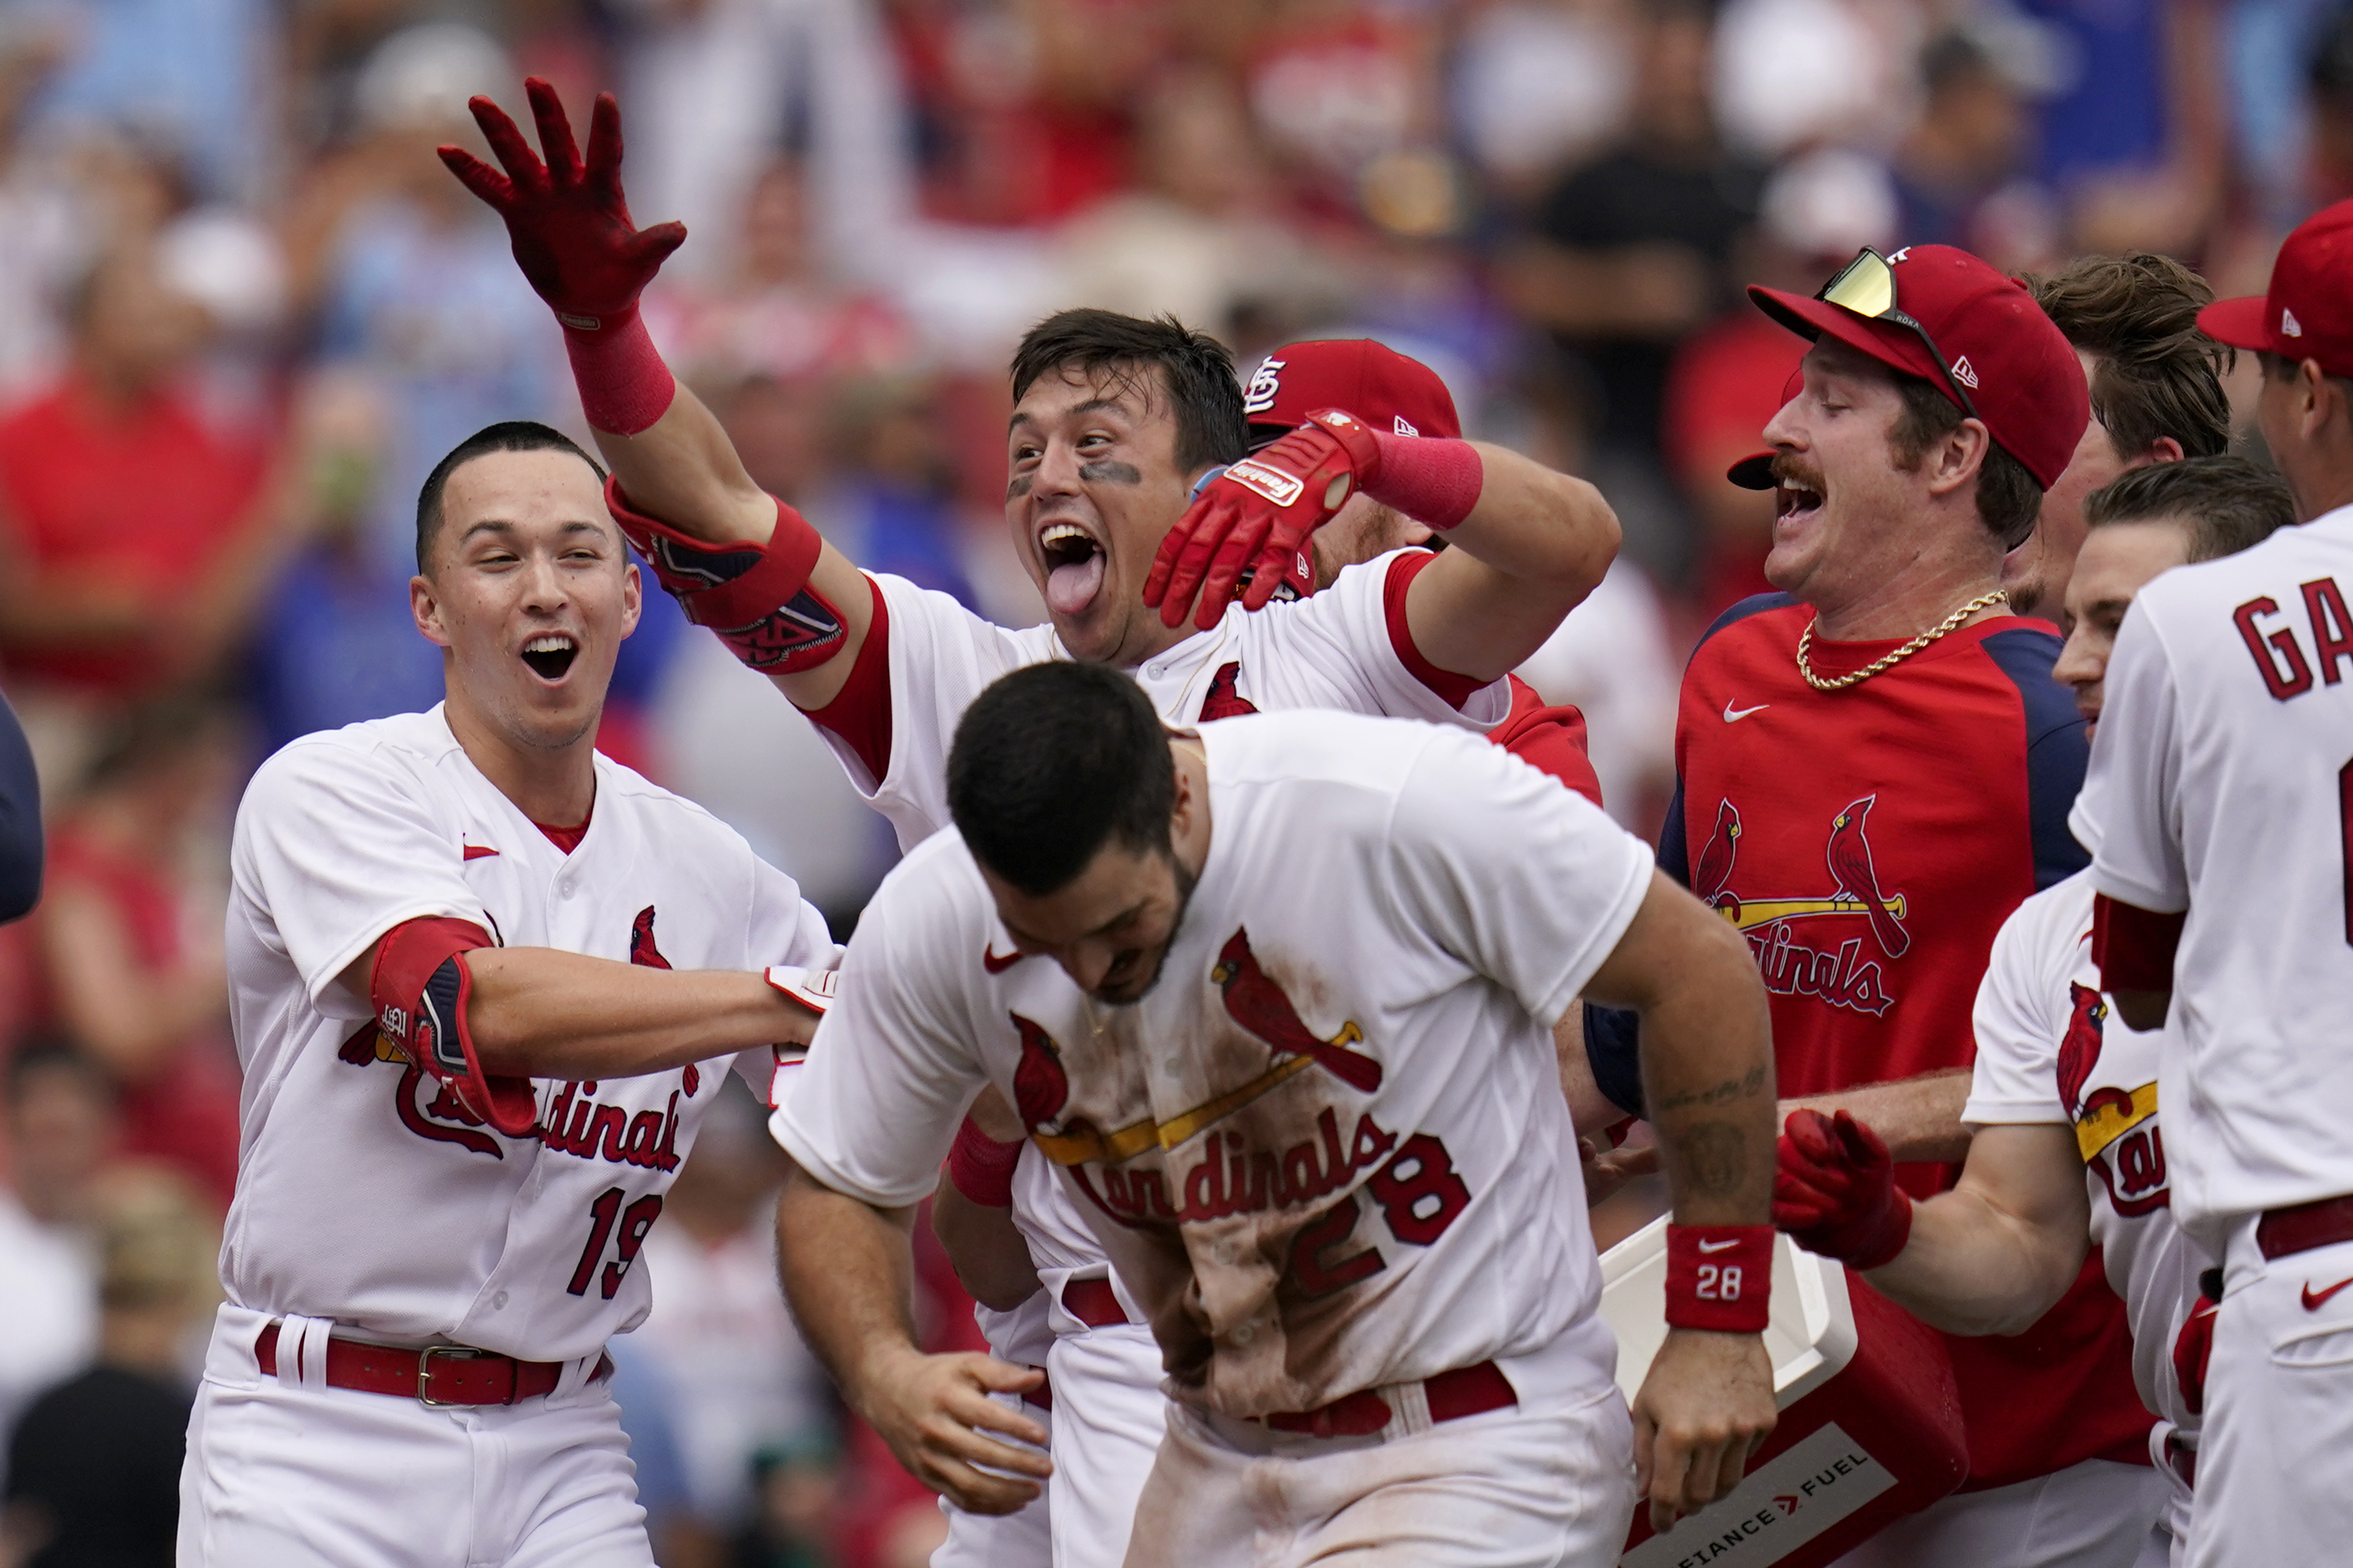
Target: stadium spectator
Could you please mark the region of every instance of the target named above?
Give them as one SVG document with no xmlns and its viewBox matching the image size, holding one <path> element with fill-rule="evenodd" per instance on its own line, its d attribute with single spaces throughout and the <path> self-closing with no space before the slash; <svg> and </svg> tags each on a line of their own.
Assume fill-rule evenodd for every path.
<svg viewBox="0 0 2353 1568">
<path fill-rule="evenodd" d="M 72 303 L 73 353 L 70 366 L 51 388 L 0 422 L 0 644 L 22 691 L 38 689 L 100 713 L 212 669 L 243 629 L 280 550 L 280 521 L 269 503 L 268 444 L 249 432 L 222 431 L 195 403 L 184 379 L 212 329 L 198 304 L 165 285 L 146 256 L 132 251 L 102 261 L 81 284 Z"/>
<path fill-rule="evenodd" d="M 1705 5 L 1673 0 L 1644 9 L 1630 136 L 1622 146 L 1565 178 L 1540 205 L 1526 242 L 1507 256 L 1497 279 L 1504 297 L 1526 321 L 1549 330 L 1586 374 L 1594 403 L 1592 476 L 1609 492 L 1625 527 L 1628 552 L 1666 579 L 1681 581 L 1690 550 L 1679 508 L 1665 487 L 1660 447 L 1661 406 L 1674 344 L 1735 299 L 1730 266 L 1736 245 L 1756 217 L 1764 172 L 1728 154 L 1717 136 L 1708 94 L 1710 37 Z"/>
<path fill-rule="evenodd" d="M 0 1338 L 0 1436 L 14 1428 L 17 1415 L 35 1396 L 85 1365 L 96 1344 L 98 1316 L 96 1263 L 85 1227 L 93 1216 L 95 1182 L 118 1146 L 115 1094 L 103 1071 L 62 1042 L 36 1040 L 20 1047 L 5 1067 L 5 1123 L 7 1183 L 0 1188 L 0 1301 L 6 1302 L 8 1332 Z"/>
<path fill-rule="evenodd" d="M 205 1202 L 174 1177 L 153 1168 L 127 1168 L 109 1176 L 100 1194 L 95 1226 L 100 1306 L 95 1364 L 45 1392 L 24 1411 L 10 1436 L 5 1510 L 0 1510 L 0 1538 L 18 1549 L 27 1568 L 165 1568 L 174 1562 L 180 1480 L 194 1382 L 185 1352 L 190 1333 L 220 1298 L 214 1265 L 220 1232 Z"/>
<path fill-rule="evenodd" d="M 235 1184 L 237 1144 L 237 1072 L 227 1044 L 226 976 L 215 898 L 185 873 L 192 832 L 220 824 L 239 768 L 227 716 L 209 701 L 185 696 L 149 703 L 114 724 L 81 791 L 51 833 L 49 886 L 36 924 L 45 964 L 52 1026 L 85 1048 L 120 1087 L 123 1152 L 173 1164 L 193 1179 L 225 1211 Z"/>
</svg>

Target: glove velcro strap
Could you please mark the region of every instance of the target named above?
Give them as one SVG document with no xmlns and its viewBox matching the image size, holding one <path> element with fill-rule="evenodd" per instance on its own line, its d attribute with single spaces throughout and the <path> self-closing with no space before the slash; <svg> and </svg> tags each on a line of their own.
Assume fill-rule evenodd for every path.
<svg viewBox="0 0 2353 1568">
<path fill-rule="evenodd" d="M 776 531 L 765 544 L 744 540 L 715 545 L 693 538 L 631 509 L 615 479 L 607 479 L 607 503 L 617 523 L 691 620 L 715 631 L 746 665 L 764 673 L 790 673 L 824 664 L 841 650 L 848 630 L 840 612 L 807 583 L 822 552 L 823 540 L 797 511 L 778 500 Z"/>
<path fill-rule="evenodd" d="M 402 922 L 380 940 L 371 975 L 371 997 L 381 1032 L 420 1069 L 448 1085 L 468 1109 L 505 1136 L 528 1138 L 537 1131 L 537 1094 L 529 1078 L 487 1075 L 480 1066 L 466 1018 L 471 982 L 461 954 L 494 945 L 489 934 L 474 922 L 448 917 L 427 917 Z"/>
<path fill-rule="evenodd" d="M 1775 1231 L 1771 1226 L 1668 1226 L 1665 1322 L 1672 1328 L 1744 1333 L 1762 1331 L 1768 1321 Z"/>
</svg>

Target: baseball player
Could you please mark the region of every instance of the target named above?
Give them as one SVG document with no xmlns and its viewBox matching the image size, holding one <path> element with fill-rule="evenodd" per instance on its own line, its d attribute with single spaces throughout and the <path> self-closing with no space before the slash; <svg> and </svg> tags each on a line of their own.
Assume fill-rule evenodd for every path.
<svg viewBox="0 0 2353 1568">
<path fill-rule="evenodd" d="M 2211 336 L 2262 355 L 2257 421 L 2304 522 L 2240 554 L 2169 573 L 2145 588 L 2118 631 L 2088 788 L 2101 815 L 2094 942 L 2105 987 L 2127 1023 L 2164 1032 L 2156 1095 L 2165 1112 L 2167 1170 L 2173 1218 L 2225 1271 L 2206 1385 L 2189 1557 L 2191 1566 L 2337 1559 L 2353 1533 L 2353 1494 L 2343 1475 L 2353 1448 L 2353 1088 L 2337 1049 L 2353 998 L 2353 688 L 2344 681 L 2353 635 L 2353 203 L 2338 203 L 2305 222 L 2281 247 L 2266 296 L 2217 302 L 2199 318 Z"/>
<path fill-rule="evenodd" d="M 1734 935 L 1656 873 L 1642 845 L 1546 776 L 1456 729 L 1324 712 L 1247 716 L 1171 733 L 1135 685 L 1101 668 L 1050 662 L 998 680 L 962 719 L 947 769 L 955 827 L 913 850 L 871 904 L 845 963 L 840 996 L 774 1128 L 799 1166 L 779 1218 L 787 1295 L 853 1404 L 902 1401 L 962 1372 L 917 1352 L 905 1324 L 903 1209 L 927 1193 L 959 1119 L 984 1082 L 1010 1102 L 1153 1325 L 1176 1399 L 1126 1563 L 1603 1563 L 1616 1561 L 1631 1506 L 1629 1442 L 1662 1524 L 1728 1488 L 1773 1419 L 1761 1329 L 1770 1271 L 1759 1166 L 1770 1131 L 1771 1068 L 1760 987 Z M 1628 1424 L 1619 1397 L 1549 1032 L 1571 997 L 1585 988 L 1647 1009 L 1657 1114 L 1678 1203 L 1667 1342 Z M 976 1504 L 1016 1495 L 994 1405 L 962 1394 L 899 1452 L 924 1479 Z"/>
<path fill-rule="evenodd" d="M 911 847 L 947 822 L 944 764 L 954 723 L 990 679 L 1041 658 L 1094 659 L 1127 669 L 1174 721 L 1283 708 L 1340 708 L 1488 728 L 1520 717 L 1506 676 L 1601 576 L 1617 544 L 1616 520 L 1592 488 L 1504 450 L 1461 441 L 1441 384 L 1425 369 L 1373 344 L 1335 345 L 1266 374 L 1333 391 L 1268 449 L 1250 457 L 1245 402 L 1222 347 L 1178 326 L 1090 310 L 1064 311 L 1029 333 L 1014 363 L 1015 415 L 1008 435 L 1008 517 L 1015 548 L 1049 605 L 1051 624 L 1011 633 L 890 574 L 860 573 L 794 512 L 752 485 L 712 417 L 663 367 L 634 315 L 635 294 L 682 234 L 672 225 L 637 232 L 619 196 L 617 111 L 601 100 L 584 161 L 551 89 L 530 86 L 546 166 L 493 104 L 475 106 L 505 174 L 447 148 L 444 159 L 509 221 L 520 263 L 564 321 L 585 408 L 617 476 L 608 499 L 668 587 L 820 726 L 856 783 Z M 1109 1267 L 1058 1186 L 1042 1180 L 1016 1186 L 1014 1205 L 1033 1254 L 1054 1234 L 1068 1245 L 1039 1293 L 986 1326 L 1005 1362 L 1033 1365 L 1050 1313 L 1068 1333 L 1122 1316 Z M 1247 612 L 1314 585 L 1324 523 L 1347 530 L 1377 505 L 1444 531 L 1451 549 L 1400 552 L 1345 571 L 1306 601 Z M 1137 1476 L 1057 1529 L 1067 1563 L 1117 1557 L 1129 1528 Z M 1118 1426 L 1072 1406 L 1087 1379 L 1043 1389 L 1033 1376 L 998 1394 L 1050 1394 L 1055 1426 Z M 1003 1543 L 965 1553 L 968 1521 L 955 1519 L 948 1563 L 1042 1563 L 1043 1552 Z M 1158 1382 L 1157 1357 L 1137 1333 L 1124 1400 Z M 1073 1279 L 1085 1318 L 1065 1311 Z"/>
<path fill-rule="evenodd" d="M 2031 533 L 2044 497 L 2076 456 L 2090 409 L 2078 356 L 2021 286 L 1963 251 L 1921 245 L 1885 258 L 1866 249 L 1812 297 L 1753 288 L 1758 308 L 1810 341 L 1798 392 L 1765 427 L 1780 488 L 1768 577 L 1787 591 L 1736 605 L 1705 636 L 1684 673 L 1677 730 L 1678 787 L 1661 841 L 1661 865 L 1744 931 L 1772 994 L 1782 1109 L 1847 1110 L 1888 1142 L 1915 1198 L 1950 1185 L 1968 1141 L 1959 1121 L 1974 1047 L 1966 1019 L 1997 930 L 2017 904 L 2085 864 L 2065 825 L 2086 757 L 2081 720 L 2050 675 L 2060 644 L 2043 626 L 2000 615 L 2002 557 Z M 1852 1564 L 1901 1562 L 1912 1568 L 2028 1568 L 2035 1518 L 2052 1510 L 2112 1520 L 2122 1537 L 2145 1540 L 2166 1496 L 2146 1450 L 2151 1418 L 2134 1393 L 2125 1312 L 2095 1266 L 2088 1263 L 2069 1294 L 2026 1336 L 1948 1340 L 1968 1433 L 1970 1469 L 1960 1491 L 1857 1551 Z M 1626 1110 L 1641 1101 L 1624 1031 L 1588 1008 L 1596 1080 Z"/>
<path fill-rule="evenodd" d="M 268 760 L 249 785 L 237 818 L 227 940 L 234 1027 L 246 1082 L 240 1167 L 221 1253 L 225 1293 L 191 1420 L 181 1509 L 179 1563 L 224 1568 L 437 1564 L 651 1564 L 602 1347 L 647 1315 L 651 1287 L 635 1261 L 730 1067 L 768 1094 L 779 1043 L 810 1032 L 807 976 L 763 964 L 826 965 L 834 954 L 821 918 L 731 829 L 592 750 L 617 647 L 638 620 L 638 580 L 602 501 L 601 472 L 575 445 L 544 426 L 508 423 L 473 436 L 434 469 L 420 496 L 414 611 L 420 632 L 443 649 L 448 700 L 436 709 L 304 737 Z"/>
<path fill-rule="evenodd" d="M 1935 1325 L 1958 1334 L 2016 1333 L 2038 1320 L 2073 1283 L 2092 1246 L 2132 1322 L 2134 1379 L 2144 1404 L 2159 1417 L 2150 1444 L 2171 1496 L 2154 1544 L 2118 1534 L 2107 1520 L 2055 1510 L 2036 1522 L 2039 1552 L 2085 1567 L 2180 1558 L 2185 1549 L 2200 1411 L 2195 1335 L 2178 1375 L 2175 1356 L 2210 1259 L 2183 1236 L 2169 1208 L 2166 1146 L 2157 1095 L 2161 1037 L 2129 1028 L 2107 1005 L 2091 953 L 2094 891 L 2088 868 L 2025 900 L 2002 926 L 1976 1002 L 1974 1086 L 1964 1116 L 1975 1132 L 1958 1184 L 1915 1205 L 1896 1185 L 1883 1142 L 1848 1115 L 1835 1128 L 1817 1111 L 1798 1111 L 1781 1145 L 1775 1219 L 1808 1248 L 1866 1270 L 1873 1287 Z M 2072 686 L 2088 726 L 2098 725 L 2106 661 L 2126 607 L 2159 572 L 2241 552 L 2293 521 L 2293 503 L 2276 476 L 2240 458 L 2213 457 L 2137 469 L 2090 496 L 2068 591 L 2069 640 L 2053 673 Z M 2089 796 L 2078 798 L 2071 826 L 2085 845 L 2098 844 L 2098 816 Z"/>
</svg>

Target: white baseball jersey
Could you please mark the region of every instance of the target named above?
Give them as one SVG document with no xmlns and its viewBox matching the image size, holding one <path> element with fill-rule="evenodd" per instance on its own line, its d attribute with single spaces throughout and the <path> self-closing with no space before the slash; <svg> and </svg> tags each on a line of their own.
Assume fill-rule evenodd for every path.
<svg viewBox="0 0 2353 1568">
<path fill-rule="evenodd" d="M 1504 680 L 1478 690 L 1457 710 L 1409 668 L 1400 651 L 1402 583 L 1392 585 L 1392 572 L 1425 563 L 1426 552 L 1401 552 L 1343 571 L 1329 588 L 1309 598 L 1245 613 L 1237 603 L 1213 628 L 1194 635 L 1131 671 L 1166 721 L 1185 726 L 1199 720 L 1211 698 L 1237 699 L 1259 710 L 1324 709 L 1489 728 L 1507 716 L 1511 695 Z M 887 608 L 889 642 L 890 748 L 887 773 L 877 783 L 851 746 L 824 729 L 860 793 L 891 822 L 904 850 L 947 825 L 946 763 L 956 724 L 979 692 L 1014 668 L 1069 657 L 1050 624 L 1010 631 L 978 617 L 950 596 L 887 574 L 871 574 Z M 1220 717 L 1227 704 L 1217 704 L 1208 716 Z M 1391 598 L 1400 617 L 1392 627 Z"/>
<path fill-rule="evenodd" d="M 2097 891 L 2147 911 L 2189 911 L 2178 952 L 2159 1096 L 2168 1111 L 2169 1183 L 2175 1220 L 2217 1257 L 2233 1218 L 2353 1192 L 2353 1082 L 2337 1048 L 2353 1008 L 2353 507 L 2278 532 L 2246 552 L 2168 572 L 2143 589 L 2124 621 L 2105 679 L 2105 702 L 2086 786 L 2101 789 L 2104 837 L 2093 868 Z"/>
<path fill-rule="evenodd" d="M 1648 847 L 1546 775 L 1458 729 L 1302 711 L 1203 725 L 1212 842 L 1156 986 L 1134 1006 L 1099 1005 L 1049 960 L 1018 960 L 962 839 L 944 832 L 912 852 L 869 905 L 845 961 L 839 996 L 771 1127 L 817 1179 L 877 1205 L 907 1205 L 929 1192 L 960 1117 L 985 1081 L 1017 1108 L 1151 1321 L 1176 1392 L 1230 1415 L 1312 1408 L 1347 1393 L 1562 1344 L 1577 1346 L 1586 1399 L 1609 1388 L 1615 1345 L 1599 1317 L 1596 1264 L 1549 1029 L 1627 929 L 1653 876 Z"/>
<path fill-rule="evenodd" d="M 581 1358 L 645 1318 L 650 1299 L 647 1270 L 631 1267 L 731 1064 L 767 1099 L 774 1058 L 766 1048 L 628 1080 L 537 1083 L 543 1132 L 530 1139 L 502 1137 L 376 1037 L 369 997 L 342 984 L 342 973 L 393 927 L 419 917 L 475 921 L 502 945 L 546 947 L 664 967 L 756 969 L 776 962 L 821 966 L 834 954 L 823 921 L 786 879 L 709 814 L 599 755 L 593 813 L 585 838 L 566 856 L 465 757 L 438 708 L 299 739 L 265 763 L 248 788 L 236 820 L 227 939 L 232 1019 L 244 1072 L 240 1168 L 222 1248 L 222 1282 L 235 1305 L 329 1320 L 396 1342 L 448 1341 L 541 1362 Z"/>
<path fill-rule="evenodd" d="M 1974 1125 L 2053 1124 L 2070 1126 L 2085 1164 L 2092 1241 L 2101 1248 L 2107 1279 L 2126 1307 L 2132 1330 L 2134 1374 L 2140 1396 L 2151 1411 L 2192 1432 L 2199 1419 L 2184 1406 L 2170 1359 L 2175 1338 L 2195 1299 L 2205 1258 L 2179 1230 L 2171 1215 L 2158 1095 L 2162 1034 L 2131 1030 L 2105 1000 L 2091 952 L 2094 892 L 2086 869 L 2027 900 L 2010 915 L 1997 936 L 1973 1014 L 1977 1049 L 1972 1092 L 1962 1119 Z"/>
</svg>

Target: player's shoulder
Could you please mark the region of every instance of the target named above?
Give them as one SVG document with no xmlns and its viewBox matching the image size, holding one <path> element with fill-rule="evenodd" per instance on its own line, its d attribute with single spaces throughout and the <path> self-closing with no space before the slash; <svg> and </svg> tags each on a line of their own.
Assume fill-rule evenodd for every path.
<svg viewBox="0 0 2353 1568">
<path fill-rule="evenodd" d="M 1199 726 L 1215 780 L 1230 784 L 1336 784 L 1383 791 L 1398 789 L 1429 747 L 1449 740 L 1469 748 L 1489 750 L 1487 743 L 1460 730 L 1414 720 L 1377 716 L 1328 709 L 1303 709 L 1232 717 Z"/>
<path fill-rule="evenodd" d="M 1042 623 L 1015 629 L 996 624 L 947 592 L 923 586 L 892 573 L 871 572 L 865 574 L 885 603 L 893 647 L 915 645 L 935 658 L 941 643 L 965 642 L 985 658 L 1008 669 L 1057 657 L 1058 645 L 1051 624 Z"/>
<path fill-rule="evenodd" d="M 1778 659 L 1786 659 L 1812 612 L 1810 607 L 1786 593 L 1772 592 L 1746 597 L 1723 611 L 1702 633 L 1690 660 L 1695 666 L 1706 660 L 1736 660 L 1765 649 Z"/>
<path fill-rule="evenodd" d="M 860 922 L 861 932 L 871 921 L 902 953 L 962 952 L 966 944 L 951 940 L 958 935 L 986 934 L 994 928 L 994 905 L 976 862 L 960 833 L 951 824 L 909 849 L 879 886 Z"/>
<path fill-rule="evenodd" d="M 597 783 L 597 809 L 623 811 L 642 821 L 655 836 L 681 835 L 709 837 L 744 844 L 741 835 L 700 804 L 678 795 L 600 751 L 595 756 Z"/>
<path fill-rule="evenodd" d="M 2095 893 L 2089 868 L 2073 873 L 2022 900 L 2006 920 L 1997 939 L 1999 946 L 2048 955 L 2063 950 L 2071 954 L 2091 925 Z"/>
<path fill-rule="evenodd" d="M 459 749 L 438 706 L 425 712 L 396 715 L 299 736 L 265 759 L 248 782 L 246 802 L 281 804 L 290 797 L 311 794 L 402 789 Z"/>
</svg>

